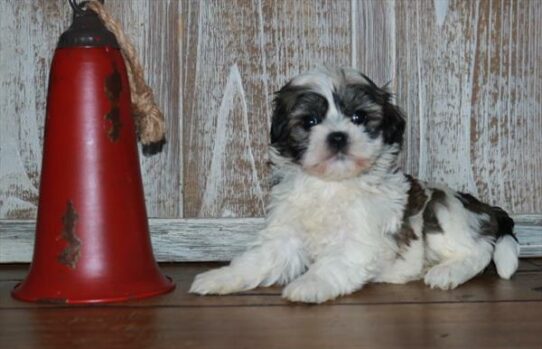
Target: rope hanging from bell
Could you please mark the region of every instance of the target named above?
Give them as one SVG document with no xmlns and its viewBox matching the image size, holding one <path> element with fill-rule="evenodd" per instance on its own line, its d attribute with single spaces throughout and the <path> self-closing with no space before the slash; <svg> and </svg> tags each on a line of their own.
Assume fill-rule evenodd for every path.
<svg viewBox="0 0 542 349">
<path fill-rule="evenodd" d="M 119 22 L 110 15 L 105 8 L 102 1 L 94 0 L 86 1 L 79 5 L 75 4 L 74 0 L 69 0 L 80 12 L 89 9 L 95 12 L 108 30 L 114 34 L 116 38 L 126 65 L 130 86 L 131 99 L 134 118 L 139 141 L 143 146 L 143 153 L 146 155 L 152 155 L 161 151 L 165 141 L 165 125 L 163 113 L 161 112 L 154 99 L 153 91 L 145 81 L 143 68 L 139 60 L 134 46 L 123 30 Z"/>
</svg>

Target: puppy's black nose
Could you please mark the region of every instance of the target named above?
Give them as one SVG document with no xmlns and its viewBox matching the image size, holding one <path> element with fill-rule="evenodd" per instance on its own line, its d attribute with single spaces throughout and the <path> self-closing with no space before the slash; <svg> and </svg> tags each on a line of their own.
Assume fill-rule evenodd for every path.
<svg viewBox="0 0 542 349">
<path fill-rule="evenodd" d="M 328 135 L 327 140 L 328 144 L 330 148 L 336 151 L 339 151 L 343 149 L 347 146 L 348 140 L 348 136 L 346 133 L 342 132 L 333 132 Z"/>
</svg>

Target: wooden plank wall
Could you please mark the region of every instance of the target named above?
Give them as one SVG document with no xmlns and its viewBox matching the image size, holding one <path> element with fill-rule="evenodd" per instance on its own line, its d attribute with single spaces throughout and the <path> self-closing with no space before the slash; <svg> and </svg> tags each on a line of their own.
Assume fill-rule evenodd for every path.
<svg viewBox="0 0 542 349">
<path fill-rule="evenodd" d="M 358 66 L 380 84 L 389 83 L 408 116 L 407 138 L 403 161 L 408 172 L 427 180 L 448 183 L 457 188 L 471 192 L 494 204 L 498 203 L 516 214 L 542 214 L 542 20 L 542 1 L 534 0 L 379 0 L 365 1 L 351 0 L 107 0 L 106 5 L 136 43 L 150 82 L 168 119 L 168 146 L 160 156 L 141 159 L 149 216 L 158 218 L 225 217 L 255 217 L 263 215 L 268 189 L 266 159 L 272 93 L 293 76 L 318 64 Z M 70 12 L 65 0 L 0 0 L 0 219 L 35 218 L 37 200 L 48 67 L 56 41 L 69 22 Z"/>
</svg>

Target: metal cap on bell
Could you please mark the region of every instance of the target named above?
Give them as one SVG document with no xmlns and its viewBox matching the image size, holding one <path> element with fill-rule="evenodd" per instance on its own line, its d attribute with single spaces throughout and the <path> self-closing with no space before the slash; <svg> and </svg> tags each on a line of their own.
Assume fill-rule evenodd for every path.
<svg viewBox="0 0 542 349">
<path fill-rule="evenodd" d="M 123 58 L 114 35 L 106 29 L 95 13 L 82 7 L 70 0 L 74 13 L 73 24 L 61 37 L 54 55 L 50 75 L 47 105 L 38 215 L 33 260 L 29 273 L 25 280 L 14 288 L 12 293 L 15 298 L 27 301 L 65 303 L 96 303 L 137 299 L 165 293 L 173 289 L 174 284 L 160 272 L 152 252 L 138 157 L 136 134 L 131 108 L 129 83 Z"/>
</svg>

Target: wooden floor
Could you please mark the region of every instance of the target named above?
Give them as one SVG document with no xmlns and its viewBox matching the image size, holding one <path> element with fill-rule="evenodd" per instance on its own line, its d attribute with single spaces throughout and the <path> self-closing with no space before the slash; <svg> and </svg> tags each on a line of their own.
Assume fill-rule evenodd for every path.
<svg viewBox="0 0 542 349">
<path fill-rule="evenodd" d="M 280 288 L 261 289 L 237 295 L 205 297 L 190 295 L 186 292 L 194 275 L 218 264 L 164 264 L 161 268 L 177 282 L 177 289 L 168 295 L 135 302 L 95 306 L 34 305 L 15 301 L 9 295 L 11 288 L 25 276 L 27 265 L 0 265 L 0 348 L 85 348 L 100 349 L 123 348 L 310 348 L 489 348 L 542 348 L 542 259 L 522 260 L 519 271 L 511 281 L 500 280 L 490 271 L 456 290 L 447 292 L 431 290 L 418 282 L 405 285 L 371 285 L 353 295 L 318 306 L 291 304 L 280 298 Z"/>
</svg>

